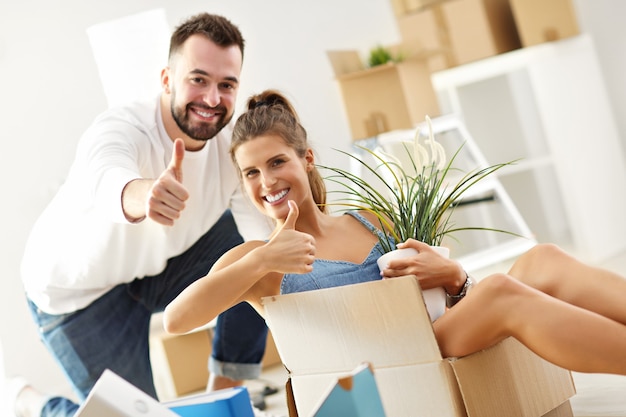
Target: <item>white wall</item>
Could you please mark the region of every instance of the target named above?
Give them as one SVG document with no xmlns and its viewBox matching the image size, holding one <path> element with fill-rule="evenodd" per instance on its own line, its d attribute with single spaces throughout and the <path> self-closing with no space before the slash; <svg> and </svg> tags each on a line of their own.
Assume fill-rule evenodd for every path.
<svg viewBox="0 0 626 417">
<path fill-rule="evenodd" d="M 624 75 L 626 71 L 626 28 L 623 18 L 626 14 L 626 2 L 619 0 L 574 0 L 582 28 L 591 34 L 594 39 L 600 63 L 602 67 L 609 93 L 609 98 L 612 103 L 616 121 L 622 138 L 623 147 L 626 151 L 626 79 Z"/>
<path fill-rule="evenodd" d="M 109 1 L 105 2 L 24 0 L 0 2 L 0 78 L 4 86 L 0 103 L 3 187 L 0 217 L 4 220 L 0 249 L 3 286 L 0 296 L 0 339 L 3 343 L 7 375 L 22 374 L 44 388 L 67 389 L 63 376 L 40 343 L 26 307 L 19 279 L 19 263 L 27 234 L 33 222 L 62 182 L 73 157 L 75 145 L 83 130 L 107 105 L 86 32 L 90 25 L 157 8 L 164 8 L 171 28 L 190 15 L 203 10 L 225 15 L 241 28 L 247 43 L 239 105 L 252 93 L 269 87 L 282 89 L 293 99 L 322 162 L 329 164 L 343 164 L 331 147 L 348 147 L 349 133 L 340 98 L 325 51 L 334 48 L 368 48 L 380 42 L 397 43 L 398 35 L 390 4 L 385 0 L 368 1 L 350 0 L 283 1 L 279 0 L 247 1 L 188 0 L 183 2 L 159 0 Z M 159 72 L 145 75 L 159 82 Z"/>
<path fill-rule="evenodd" d="M 33 222 L 62 182 L 73 157 L 75 145 L 81 133 L 96 115 L 107 106 L 85 29 L 94 24 L 155 8 L 165 8 L 171 28 L 190 15 L 204 10 L 223 14 L 239 25 L 247 41 L 240 105 L 250 93 L 271 87 L 283 90 L 293 98 L 320 158 L 326 164 L 346 164 L 331 148 L 348 148 L 349 132 L 338 89 L 325 53 L 329 49 L 358 49 L 364 51 L 377 44 L 392 44 L 398 41 L 398 33 L 389 0 L 291 0 L 233 0 L 228 2 L 215 0 L 175 2 L 162 0 L 110 0 L 106 2 L 22 0 L 0 2 L 0 78 L 2 85 L 0 105 L 1 151 L 0 176 L 3 180 L 0 216 L 4 224 L 0 241 L 0 264 L 3 288 L 0 294 L 0 334 L 8 375 L 23 374 L 43 388 L 55 391 L 68 389 L 61 374 L 39 342 L 35 328 L 28 314 L 19 279 L 19 263 L 27 234 Z M 575 0 L 579 9 L 583 28 L 591 33 L 595 39 L 622 136 L 626 138 L 626 80 L 620 75 L 626 73 L 626 56 L 621 40 L 626 38 L 626 29 L 618 17 L 626 15 L 626 2 L 618 0 Z M 158 83 L 158 74 L 145 74 Z"/>
</svg>

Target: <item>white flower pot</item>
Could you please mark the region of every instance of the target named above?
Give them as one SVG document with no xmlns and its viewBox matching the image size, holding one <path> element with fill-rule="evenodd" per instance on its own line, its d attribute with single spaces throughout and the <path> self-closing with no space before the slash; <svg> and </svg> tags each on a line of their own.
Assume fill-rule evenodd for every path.
<svg viewBox="0 0 626 417">
<path fill-rule="evenodd" d="M 446 307 L 446 296 L 445 289 L 441 287 L 424 290 L 422 290 L 423 296 L 431 321 L 435 321 L 439 317 L 444 314 Z M 387 266 L 390 260 L 395 259 L 401 259 L 417 255 L 418 251 L 412 248 L 401 248 L 384 254 L 376 261 L 381 271 Z M 449 257 L 449 248 L 438 246 L 432 246 L 439 254 L 445 257 Z"/>
</svg>

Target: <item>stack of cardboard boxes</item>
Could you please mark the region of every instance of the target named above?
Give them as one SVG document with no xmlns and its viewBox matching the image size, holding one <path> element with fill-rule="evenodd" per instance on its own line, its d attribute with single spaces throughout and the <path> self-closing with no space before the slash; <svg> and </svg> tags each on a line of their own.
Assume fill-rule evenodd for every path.
<svg viewBox="0 0 626 417">
<path fill-rule="evenodd" d="M 520 48 L 574 36 L 579 33 L 575 10 L 570 0 L 391 0 L 401 37 L 400 45 L 389 46 L 393 50 L 400 50 L 405 57 L 403 61 L 365 69 L 358 51 L 329 51 L 328 55 L 340 87 L 353 139 L 360 140 L 391 130 L 412 128 L 427 115 L 432 117 L 440 115 L 439 105 L 430 80 L 431 73 L 493 56 Z M 382 89 L 383 85 L 390 88 Z"/>
</svg>

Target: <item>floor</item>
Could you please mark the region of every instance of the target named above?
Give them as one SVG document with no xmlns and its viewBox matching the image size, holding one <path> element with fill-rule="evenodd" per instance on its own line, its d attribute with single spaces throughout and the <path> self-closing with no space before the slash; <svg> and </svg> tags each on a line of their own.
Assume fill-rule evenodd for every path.
<svg viewBox="0 0 626 417">
<path fill-rule="evenodd" d="M 626 377 L 613 375 L 572 373 L 577 393 L 571 400 L 572 407 L 575 417 L 626 417 Z M 263 413 L 259 413 L 257 417 L 288 417 L 288 412 L 286 407 L 284 386 L 287 376 L 285 369 L 279 365 L 265 370 L 260 381 L 251 381 L 248 386 L 251 393 L 257 392 L 268 384 L 280 389 L 278 393 L 266 397 L 266 408 Z M 626 253 L 601 263 L 601 266 L 626 274 Z M 477 277 L 484 276 L 493 270 L 506 271 L 507 264 L 503 263 L 475 273 Z"/>
</svg>

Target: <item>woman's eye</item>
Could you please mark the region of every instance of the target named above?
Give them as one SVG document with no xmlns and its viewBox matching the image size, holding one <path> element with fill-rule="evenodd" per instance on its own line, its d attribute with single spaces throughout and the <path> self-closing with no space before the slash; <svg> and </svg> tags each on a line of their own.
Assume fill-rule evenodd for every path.
<svg viewBox="0 0 626 417">
<path fill-rule="evenodd" d="M 247 178 L 251 178 L 255 176 L 259 172 L 256 170 L 250 170 L 246 172 L 245 171 L 244 176 Z"/>
<path fill-rule="evenodd" d="M 281 159 L 277 159 L 272 162 L 272 166 L 276 167 L 277 166 L 282 165 L 285 161 Z"/>
</svg>

